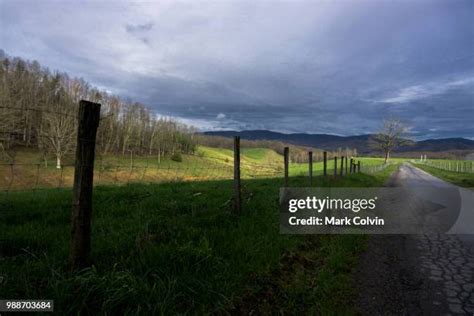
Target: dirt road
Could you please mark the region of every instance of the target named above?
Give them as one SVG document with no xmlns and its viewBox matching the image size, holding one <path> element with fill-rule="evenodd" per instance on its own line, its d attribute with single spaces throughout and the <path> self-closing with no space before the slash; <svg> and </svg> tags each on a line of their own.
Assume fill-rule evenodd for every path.
<svg viewBox="0 0 474 316">
<path fill-rule="evenodd" d="M 355 303 L 358 307 L 361 314 L 372 315 L 474 315 L 474 235 L 427 234 L 419 235 L 380 235 L 372 236 L 367 250 L 362 257 L 357 270 L 357 278 L 358 296 Z M 415 191 L 431 186 L 453 188 L 452 184 L 447 183 L 409 164 L 404 164 L 391 178 L 388 185 L 405 187 Z M 472 207 L 474 203 L 474 191 L 466 189 L 460 189 L 460 194 L 464 199 L 458 226 L 468 222 L 474 214 Z M 450 203 L 442 196 L 424 196 L 434 202 Z"/>
</svg>

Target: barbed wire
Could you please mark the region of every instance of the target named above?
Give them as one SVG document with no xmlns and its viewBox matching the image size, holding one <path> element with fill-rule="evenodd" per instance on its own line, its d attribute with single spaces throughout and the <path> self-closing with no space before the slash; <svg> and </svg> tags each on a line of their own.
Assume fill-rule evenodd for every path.
<svg viewBox="0 0 474 316">
<path fill-rule="evenodd" d="M 61 112 L 48 110 L 40 108 L 16 107 L 4 106 L 0 106 L 0 109 L 3 109 L 17 111 L 23 112 L 24 111 L 30 111 L 40 113 L 44 113 L 57 115 L 71 117 L 71 118 L 78 119 L 78 115 L 71 113 L 73 112 Z M 107 113 L 107 114 L 100 117 L 100 120 L 105 120 L 110 118 L 114 116 L 113 114 L 109 113 Z M 2 133 L 6 133 L 8 132 L 4 132 Z"/>
<path fill-rule="evenodd" d="M 96 158 L 94 172 L 94 186 L 111 185 L 125 185 L 135 183 L 156 183 L 165 182 L 229 180 L 233 178 L 233 155 L 231 149 L 221 155 L 219 151 L 214 154 L 209 154 L 202 150 L 197 144 L 179 143 L 179 139 L 173 134 L 171 138 L 163 140 L 163 148 L 150 148 L 156 144 L 151 142 L 149 147 L 142 145 L 134 145 L 134 139 L 128 141 L 131 145 L 119 141 L 110 145 L 115 149 L 106 155 L 105 151 L 109 143 L 96 142 Z M 47 153 L 38 141 L 37 147 L 17 146 L 7 143 L 10 147 L 6 150 L 0 141 L 0 192 L 9 193 L 15 191 L 31 190 L 35 192 L 45 189 L 56 189 L 60 190 L 72 187 L 73 183 L 75 164 L 70 162 L 71 154 L 60 160 L 58 169 L 53 162 L 57 158 L 53 156 L 54 149 L 49 148 Z M 248 179 L 284 177 L 283 156 L 271 156 L 260 158 L 253 158 L 249 155 L 241 154 L 241 175 L 243 180 Z M 21 112 L 30 111 L 70 117 L 77 119 L 77 115 L 71 112 L 63 112 L 39 108 L 3 106 L 0 109 L 12 110 Z M 308 176 L 308 162 L 290 159 L 289 167 L 291 176 Z M 43 137 L 60 138 L 72 135 L 63 133 L 59 136 L 38 129 L 33 132 L 37 140 Z M 322 175 L 323 171 L 317 165 L 323 161 L 316 156 L 313 162 L 313 176 Z M 25 136 L 16 129 L 13 131 L 0 131 L 4 134 Z M 68 140 L 70 149 L 75 148 L 76 137 L 72 137 Z M 26 153 L 35 152 L 37 157 L 25 157 Z M 141 136 L 137 136 L 136 140 L 143 144 Z M 332 168 L 327 168 L 328 175 L 332 174 Z M 101 117 L 106 120 L 112 114 Z M 294 156 L 301 160 L 304 155 Z M 256 147 L 241 148 L 242 151 Z M 175 153 L 181 158 L 172 158 Z M 119 149 L 123 144 L 123 150 L 119 154 Z M 6 128 L 12 128 L 7 123 Z"/>
<path fill-rule="evenodd" d="M 28 111 L 51 114 L 63 116 L 67 116 L 72 117 L 77 119 L 78 117 L 77 115 L 67 112 L 62 112 L 54 111 L 38 108 L 13 107 L 5 106 L 0 106 L 0 109 L 4 109 L 18 111 L 22 112 L 24 111 Z"/>
<path fill-rule="evenodd" d="M 194 154 L 182 154 L 182 162 L 172 161 L 170 157 L 162 158 L 159 162 L 153 156 L 136 156 L 127 163 L 123 161 L 116 162 L 118 158 L 125 161 L 126 157 L 119 157 L 98 155 L 95 163 L 94 174 L 94 186 L 109 185 L 121 185 L 135 183 L 181 182 L 203 180 L 209 181 L 216 180 L 229 180 L 233 178 L 233 159 L 211 156 L 205 156 Z M 75 165 L 70 163 L 62 163 L 58 169 L 54 164 L 44 162 L 34 162 L 36 163 L 13 161 L 0 164 L 0 192 L 4 192 L 28 190 L 37 190 L 47 188 L 63 189 L 72 187 Z M 241 159 L 241 175 L 243 180 L 270 177 L 284 177 L 284 167 L 281 159 L 259 163 Z M 308 163 L 289 163 L 290 176 L 308 176 Z M 362 165 L 361 171 L 365 173 L 373 173 L 381 171 L 389 165 L 382 163 L 378 165 Z M 324 175 L 321 166 L 321 162 L 313 162 L 313 176 Z M 326 171 L 328 176 L 340 175 L 340 168 L 329 166 Z M 345 167 L 342 174 L 347 174 Z"/>
</svg>

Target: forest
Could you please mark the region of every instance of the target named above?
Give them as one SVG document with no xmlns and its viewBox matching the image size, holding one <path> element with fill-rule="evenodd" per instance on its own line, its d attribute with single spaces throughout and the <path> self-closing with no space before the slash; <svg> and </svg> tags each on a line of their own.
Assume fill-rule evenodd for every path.
<svg viewBox="0 0 474 316">
<path fill-rule="evenodd" d="M 148 106 L 95 88 L 81 78 L 74 78 L 63 72 L 52 71 L 42 66 L 36 61 L 29 61 L 21 58 L 8 56 L 4 51 L 0 50 L 0 159 L 12 161 L 20 148 L 37 150 L 46 164 L 49 157 L 54 157 L 57 168 L 61 168 L 64 158 L 75 150 L 76 138 L 78 102 L 83 99 L 101 104 L 101 118 L 96 143 L 98 152 L 102 155 L 146 155 L 156 157 L 158 162 L 165 156 L 170 156 L 176 153 L 194 153 L 198 144 L 222 148 L 232 148 L 232 139 L 199 134 L 195 128 L 158 114 Z M 316 161 L 322 159 L 322 150 L 300 146 L 289 145 L 276 141 L 243 141 L 241 146 L 252 148 L 270 148 L 281 154 L 285 146 L 291 146 L 290 159 L 294 162 L 307 162 L 307 150 L 312 150 Z M 342 155 L 355 156 L 358 152 L 347 148 L 328 153 L 329 158 Z"/>
<path fill-rule="evenodd" d="M 77 114 L 79 100 L 84 99 L 101 104 L 101 121 L 97 137 L 97 149 L 102 154 L 141 154 L 156 155 L 158 158 L 176 152 L 188 153 L 194 151 L 195 144 L 193 128 L 157 114 L 144 104 L 127 100 L 118 96 L 110 94 L 93 87 L 81 78 L 71 78 L 67 73 L 53 72 L 43 67 L 36 61 L 26 61 L 20 58 L 11 58 L 0 50 L 0 152 L 9 159 L 13 159 L 17 148 L 21 147 L 37 149 L 45 158 L 52 154 L 56 159 L 57 168 L 60 168 L 63 157 L 71 153 L 76 142 Z"/>
</svg>

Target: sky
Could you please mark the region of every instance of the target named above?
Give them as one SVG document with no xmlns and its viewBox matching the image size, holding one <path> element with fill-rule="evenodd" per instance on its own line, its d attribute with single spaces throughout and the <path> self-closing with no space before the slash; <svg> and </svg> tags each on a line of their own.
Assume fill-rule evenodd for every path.
<svg viewBox="0 0 474 316">
<path fill-rule="evenodd" d="M 0 0 L 0 47 L 9 55 L 38 61 L 44 66 L 80 77 L 106 91 L 144 103 L 161 115 L 173 116 L 202 130 L 234 130 L 267 129 L 276 131 L 354 135 L 378 131 L 384 118 L 397 117 L 406 122 L 411 137 L 415 139 L 453 137 L 474 138 L 474 0 L 453 0 L 439 1 L 417 0 L 385 1 L 381 0 L 255 1 L 104 1 Z"/>
</svg>

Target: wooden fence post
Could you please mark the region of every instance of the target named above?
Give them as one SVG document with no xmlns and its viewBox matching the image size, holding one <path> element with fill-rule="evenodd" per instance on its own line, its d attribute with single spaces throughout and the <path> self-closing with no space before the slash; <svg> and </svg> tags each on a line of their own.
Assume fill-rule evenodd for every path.
<svg viewBox="0 0 474 316">
<path fill-rule="evenodd" d="M 336 178 L 337 174 L 337 156 L 335 156 L 334 159 L 334 175 Z"/>
<path fill-rule="evenodd" d="M 340 176 L 343 176 L 344 160 L 344 156 L 341 156 L 340 171 Z"/>
<path fill-rule="evenodd" d="M 285 147 L 284 150 L 284 186 L 287 187 L 288 187 L 288 182 L 289 184 L 288 178 L 289 172 L 288 167 L 289 169 L 289 147 Z"/>
<path fill-rule="evenodd" d="M 354 161 L 352 157 L 350 160 L 350 174 L 352 174 L 353 173 Z"/>
<path fill-rule="evenodd" d="M 312 186 L 313 180 L 313 153 L 311 151 L 308 153 L 309 167 L 309 180 L 310 186 Z"/>
<path fill-rule="evenodd" d="M 347 176 L 348 172 L 348 159 L 346 155 L 345 157 L 345 173 Z"/>
<path fill-rule="evenodd" d="M 240 166 L 240 136 L 235 136 L 234 139 L 234 206 L 233 210 L 235 215 L 240 215 L 241 213 L 241 189 Z"/>
<path fill-rule="evenodd" d="M 357 172 L 360 173 L 361 172 L 360 168 L 361 170 L 361 164 L 359 160 L 357 163 Z"/>
<path fill-rule="evenodd" d="M 72 229 L 71 233 L 70 264 L 71 270 L 79 270 L 88 267 L 91 263 L 90 253 L 91 251 L 91 227 L 92 207 L 93 179 L 96 133 L 99 125 L 100 117 L 100 104 L 90 102 L 81 100 L 79 104 L 79 112 L 75 164 L 71 221 Z"/>
<path fill-rule="evenodd" d="M 325 178 L 327 175 L 327 153 L 325 150 L 323 153 L 323 174 Z"/>
</svg>

